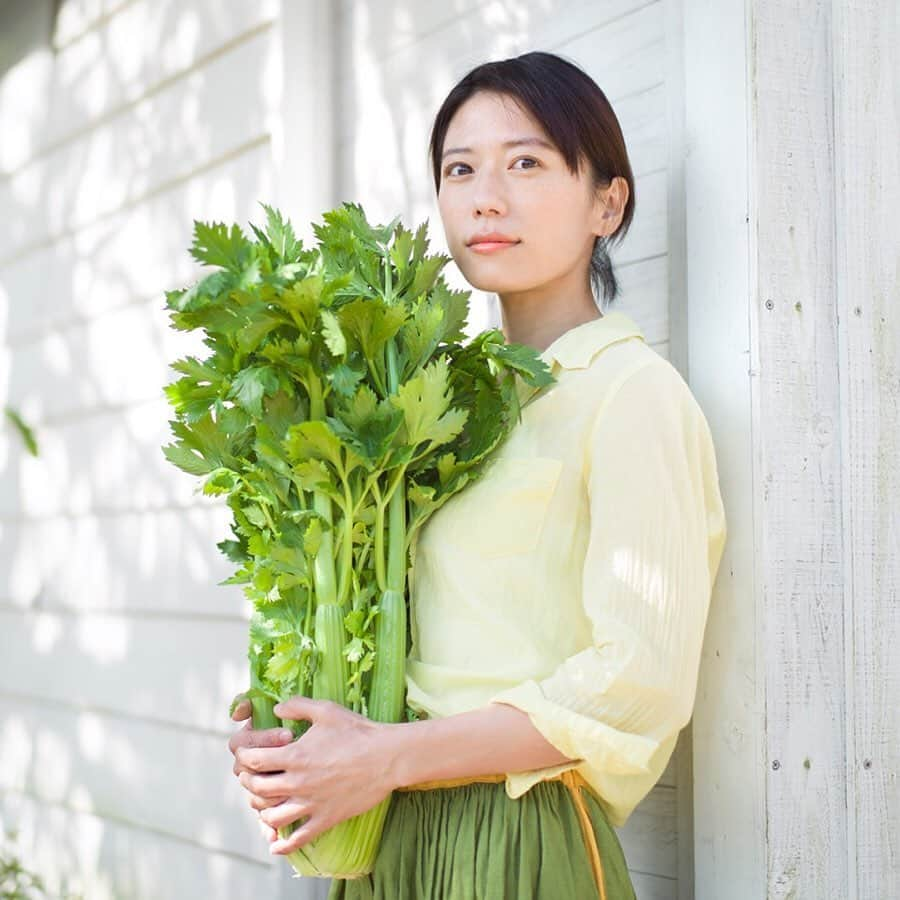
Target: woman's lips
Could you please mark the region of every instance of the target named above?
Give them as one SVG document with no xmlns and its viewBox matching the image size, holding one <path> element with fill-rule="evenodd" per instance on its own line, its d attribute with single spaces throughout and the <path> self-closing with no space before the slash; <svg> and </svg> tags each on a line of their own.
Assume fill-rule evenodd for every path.
<svg viewBox="0 0 900 900">
<path fill-rule="evenodd" d="M 500 241 L 489 241 L 470 244 L 468 248 L 477 253 L 490 253 L 515 246 L 520 242 Z"/>
</svg>

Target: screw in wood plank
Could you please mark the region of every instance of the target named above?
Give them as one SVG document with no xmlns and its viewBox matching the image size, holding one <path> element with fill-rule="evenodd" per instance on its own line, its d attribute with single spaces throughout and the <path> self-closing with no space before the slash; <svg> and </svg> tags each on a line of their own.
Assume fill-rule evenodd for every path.
<svg viewBox="0 0 900 900">
<path fill-rule="evenodd" d="M 765 305 L 768 310 L 772 310 L 774 307 L 774 303 L 771 299 L 767 299 L 769 300 L 766 300 Z"/>
<path fill-rule="evenodd" d="M 863 762 L 863 767 L 868 770 L 872 767 L 872 763 L 871 759 L 865 759 Z"/>
<path fill-rule="evenodd" d="M 773 770 L 777 770 L 779 769 L 781 765 L 780 761 L 776 759 L 777 760 L 773 760 L 772 764 L 772 768 Z"/>
</svg>

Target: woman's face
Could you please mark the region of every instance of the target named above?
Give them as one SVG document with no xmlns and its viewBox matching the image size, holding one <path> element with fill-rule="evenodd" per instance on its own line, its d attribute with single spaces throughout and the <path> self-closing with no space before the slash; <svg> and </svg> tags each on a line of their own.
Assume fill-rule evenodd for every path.
<svg viewBox="0 0 900 900">
<path fill-rule="evenodd" d="M 449 124 L 444 143 L 438 204 L 450 252 L 467 281 L 475 288 L 498 293 L 505 302 L 519 295 L 562 291 L 590 295 L 588 270 L 595 237 L 610 230 L 609 218 L 603 218 L 604 204 L 593 196 L 584 165 L 576 178 L 537 121 L 508 96 L 480 91 L 462 104 Z M 472 245 L 477 235 L 498 231 L 514 242 L 495 247 Z M 506 146 L 513 141 L 530 142 Z"/>
</svg>

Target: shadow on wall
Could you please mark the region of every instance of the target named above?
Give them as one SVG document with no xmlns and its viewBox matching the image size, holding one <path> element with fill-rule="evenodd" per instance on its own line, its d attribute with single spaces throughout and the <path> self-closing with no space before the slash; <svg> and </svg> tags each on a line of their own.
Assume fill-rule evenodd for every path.
<svg viewBox="0 0 900 900">
<path fill-rule="evenodd" d="M 131 1 L 106 6 L 95 20 L 78 19 L 89 4 L 67 3 L 53 29 L 53 49 L 41 45 L 10 66 L 0 85 L 0 210 L 0 308 L 5 355 L 3 400 L 32 427 L 41 452 L 32 457 L 13 426 L 0 430 L 0 627 L 4 638 L 0 660 L 0 819 L 19 830 L 23 852 L 52 890 L 59 890 L 64 877 L 93 897 L 172 896 L 173 883 L 187 896 L 246 897 L 277 875 L 242 791 L 230 772 L 228 701 L 245 685 L 246 619 L 240 588 L 217 586 L 233 569 L 214 544 L 228 535 L 225 505 L 197 494 L 189 477 L 173 470 L 160 449 L 170 438 L 163 385 L 173 378 L 168 362 L 200 350 L 198 339 L 171 330 L 163 294 L 198 277 L 189 253 L 193 219 L 247 220 L 272 190 L 268 118 L 278 101 L 272 56 L 274 1 L 225 16 L 214 2 L 148 4 Z M 4 6 L 2 34 L 20 7 Z"/>
</svg>

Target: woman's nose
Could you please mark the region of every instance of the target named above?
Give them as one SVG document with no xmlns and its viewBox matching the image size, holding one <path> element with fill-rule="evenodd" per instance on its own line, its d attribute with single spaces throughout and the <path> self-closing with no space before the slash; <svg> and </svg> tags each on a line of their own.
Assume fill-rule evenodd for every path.
<svg viewBox="0 0 900 900">
<path fill-rule="evenodd" d="M 476 215 L 483 215 L 489 212 L 497 214 L 505 214 L 506 208 L 506 203 L 496 177 L 483 171 L 476 180 L 472 197 L 473 209 Z"/>
</svg>

